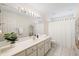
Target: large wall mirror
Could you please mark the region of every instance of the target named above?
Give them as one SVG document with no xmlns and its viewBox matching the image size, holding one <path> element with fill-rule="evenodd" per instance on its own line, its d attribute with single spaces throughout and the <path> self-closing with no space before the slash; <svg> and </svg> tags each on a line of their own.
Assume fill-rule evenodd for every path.
<svg viewBox="0 0 79 59">
<path fill-rule="evenodd" d="M 10 3 L 0 3 L 0 47 L 6 45 L 11 43 L 8 43 L 4 38 L 4 34 L 12 32 L 15 32 L 16 33 L 18 38 L 26 37 L 30 35 L 30 34 L 34 35 L 32 34 L 39 34 L 37 35 L 41 34 L 44 34 L 44 26 L 43 19 L 41 19 L 40 12 L 39 14 L 37 10 L 35 10 L 28 5 L 26 4 L 23 5 L 23 4 L 16 3 L 18 4 L 13 3 L 9 4 Z M 23 6 L 26 5 L 26 7 Z M 22 41 L 24 40 L 19 40 Z"/>
<path fill-rule="evenodd" d="M 8 42 L 3 38 L 5 37 L 3 37 L 5 33 L 13 32 L 17 33 L 17 36 L 20 37 L 25 37 L 29 36 L 29 28 L 32 24 L 33 25 L 32 19 L 33 20 L 34 19 L 31 15 L 27 15 L 24 13 L 20 11 L 15 8 L 5 5 L 7 4 L 2 4 L 1 2 L 0 7 L 0 46 L 2 46 L 10 43 L 6 43 Z"/>
</svg>

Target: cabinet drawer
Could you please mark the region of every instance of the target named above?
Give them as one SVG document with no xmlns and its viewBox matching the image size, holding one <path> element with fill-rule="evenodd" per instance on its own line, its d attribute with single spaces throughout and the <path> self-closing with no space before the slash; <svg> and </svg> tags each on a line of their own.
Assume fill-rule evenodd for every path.
<svg viewBox="0 0 79 59">
<path fill-rule="evenodd" d="M 25 56 L 25 51 L 21 51 L 23 52 L 20 52 L 14 55 L 15 56 Z"/>
<path fill-rule="evenodd" d="M 26 55 L 30 55 L 32 53 L 37 50 L 37 47 L 35 46 L 33 46 L 29 48 L 26 50 Z"/>
<path fill-rule="evenodd" d="M 36 46 L 38 47 L 42 47 L 40 46 L 44 45 L 44 41 L 40 43 Z"/>
<path fill-rule="evenodd" d="M 45 40 L 45 43 L 51 42 L 50 39 L 46 39 L 48 40 Z"/>
</svg>

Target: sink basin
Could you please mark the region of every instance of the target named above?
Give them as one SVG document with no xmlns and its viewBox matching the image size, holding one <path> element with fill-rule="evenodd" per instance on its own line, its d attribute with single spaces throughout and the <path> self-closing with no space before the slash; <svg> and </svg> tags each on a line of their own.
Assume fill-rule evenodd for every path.
<svg viewBox="0 0 79 59">
<path fill-rule="evenodd" d="M 22 38 L 18 38 L 18 42 L 20 42 L 25 41 L 30 39 L 30 37 L 20 37 Z"/>
</svg>

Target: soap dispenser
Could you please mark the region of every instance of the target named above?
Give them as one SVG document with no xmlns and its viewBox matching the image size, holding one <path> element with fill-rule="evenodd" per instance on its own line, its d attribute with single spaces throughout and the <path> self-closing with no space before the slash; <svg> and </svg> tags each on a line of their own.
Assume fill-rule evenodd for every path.
<svg viewBox="0 0 79 59">
<path fill-rule="evenodd" d="M 38 34 L 34 35 L 37 37 L 35 38 L 39 38 Z"/>
</svg>

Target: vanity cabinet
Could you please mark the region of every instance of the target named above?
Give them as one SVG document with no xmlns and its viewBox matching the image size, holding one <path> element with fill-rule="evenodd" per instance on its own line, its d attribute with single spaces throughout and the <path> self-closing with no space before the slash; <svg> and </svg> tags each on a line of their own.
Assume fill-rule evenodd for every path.
<svg viewBox="0 0 79 59">
<path fill-rule="evenodd" d="M 43 56 L 47 54 L 47 53 L 51 48 L 51 40 L 49 39 L 46 40 L 41 42 L 35 45 L 28 48 L 21 52 L 16 54 L 15 56 Z"/>
<path fill-rule="evenodd" d="M 5 56 L 9 55 L 7 56 L 43 56 L 47 54 L 47 53 L 51 48 L 51 41 L 49 37 L 50 36 L 47 36 L 40 38 L 36 40 L 31 40 L 30 38 L 30 40 L 17 43 L 16 43 L 15 47 L 5 52 L 8 52 L 6 53 L 1 54 L 2 56 L 6 55 Z"/>
</svg>

